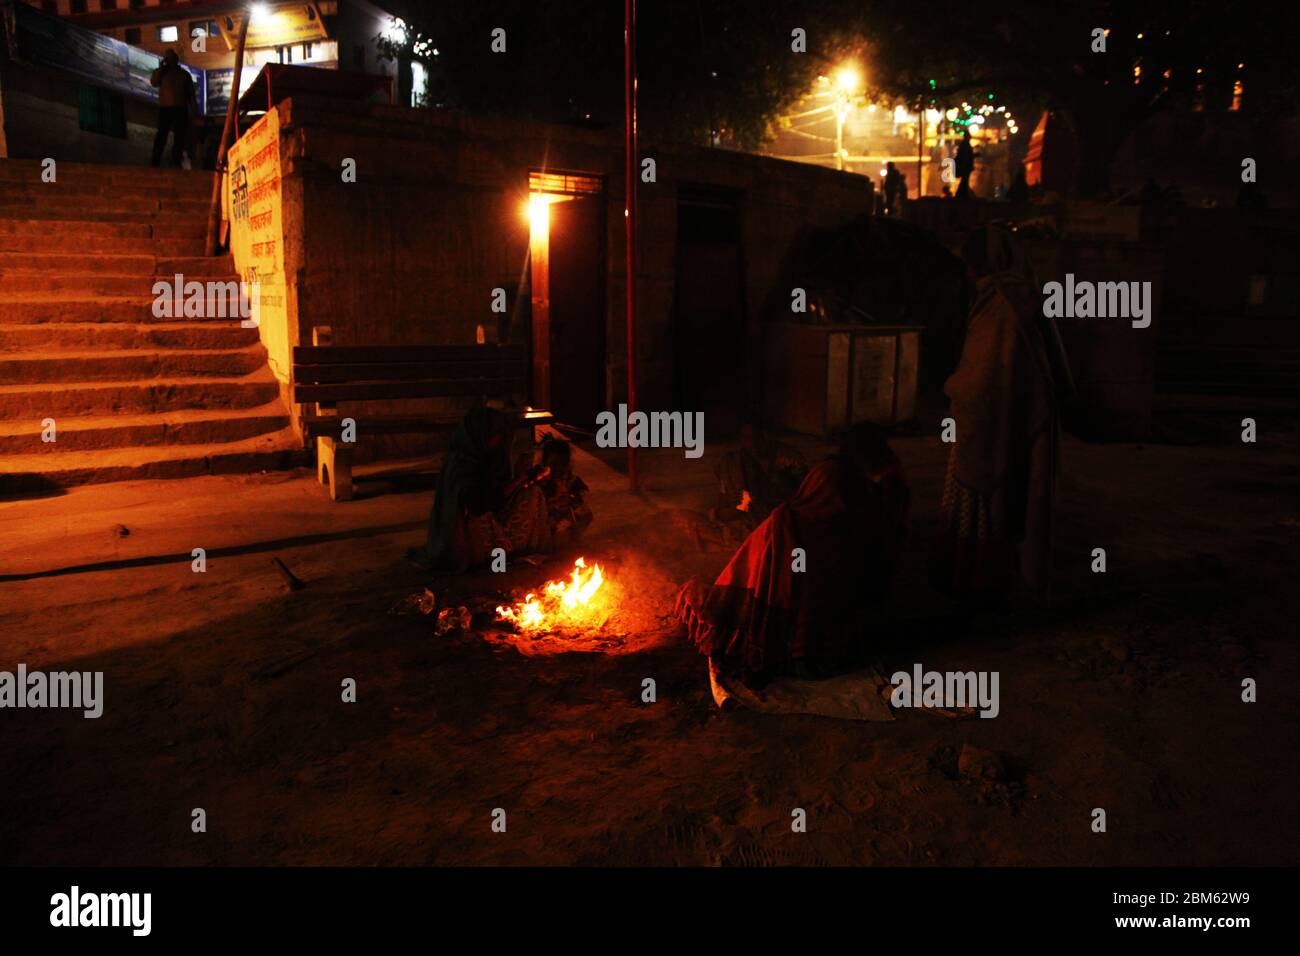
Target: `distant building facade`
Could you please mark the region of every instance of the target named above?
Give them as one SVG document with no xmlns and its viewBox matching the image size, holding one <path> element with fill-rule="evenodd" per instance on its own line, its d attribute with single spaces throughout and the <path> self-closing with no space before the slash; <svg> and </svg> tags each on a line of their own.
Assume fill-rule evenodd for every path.
<svg viewBox="0 0 1300 956">
<path fill-rule="evenodd" d="M 390 14 L 369 0 L 315 0 L 311 2 L 264 2 L 251 4 L 223 0 L 19 0 L 50 15 L 157 55 L 174 48 L 184 64 L 203 72 L 202 101 L 206 115 L 224 114 L 232 80 L 240 12 L 251 7 L 254 12 L 246 48 L 240 91 L 246 90 L 263 66 L 269 63 L 294 64 L 395 77 L 396 65 L 380 58 L 375 40 L 393 23 Z"/>
<path fill-rule="evenodd" d="M 199 114 L 191 124 L 186 153 L 195 166 L 211 167 L 233 89 L 235 52 L 243 10 L 252 9 L 239 90 L 244 93 L 267 65 L 284 64 L 325 71 L 322 76 L 344 80 L 343 73 L 385 78 L 376 85 L 396 90 L 396 64 L 380 59 L 377 38 L 393 27 L 393 17 L 369 0 L 314 0 L 244 3 L 215 0 L 0 0 L 0 139 L 8 156 L 18 158 L 59 157 L 77 162 L 148 164 L 157 121 L 157 91 L 149 81 L 164 52 L 174 49 L 193 79 Z"/>
</svg>

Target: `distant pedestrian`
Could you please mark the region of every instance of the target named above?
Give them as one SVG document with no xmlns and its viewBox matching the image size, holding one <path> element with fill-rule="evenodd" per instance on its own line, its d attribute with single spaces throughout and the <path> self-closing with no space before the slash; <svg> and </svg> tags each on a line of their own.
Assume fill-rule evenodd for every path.
<svg viewBox="0 0 1300 956">
<path fill-rule="evenodd" d="M 169 132 L 173 138 L 171 157 L 172 164 L 179 167 L 182 163 L 182 155 L 188 136 L 191 106 L 195 97 L 194 82 L 186 70 L 180 66 L 178 54 L 173 50 L 168 50 L 164 55 L 162 63 L 151 75 L 151 85 L 159 89 L 159 109 L 158 128 L 152 152 L 152 164 L 155 168 L 161 164 L 162 155 Z"/>
<path fill-rule="evenodd" d="M 896 167 L 892 161 L 886 163 L 886 171 L 884 179 L 883 188 L 886 215 L 894 215 L 901 200 L 906 198 L 907 192 L 906 181 L 904 175 Z"/>
<path fill-rule="evenodd" d="M 962 141 L 958 146 L 955 158 L 955 171 L 960 181 L 956 194 L 957 199 L 969 198 L 970 192 L 969 181 L 975 167 L 975 152 L 971 144 L 971 138 L 969 130 L 965 130 Z"/>
</svg>

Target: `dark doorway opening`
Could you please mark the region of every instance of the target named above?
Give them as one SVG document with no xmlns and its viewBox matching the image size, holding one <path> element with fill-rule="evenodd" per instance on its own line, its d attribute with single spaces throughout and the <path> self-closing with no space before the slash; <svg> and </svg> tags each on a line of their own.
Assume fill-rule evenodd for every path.
<svg viewBox="0 0 1300 956">
<path fill-rule="evenodd" d="M 736 437 L 746 417 L 746 374 L 744 284 L 740 240 L 739 193 L 683 185 L 678 193 L 676 275 L 674 306 L 674 399 L 677 409 L 686 412 L 704 411 L 706 440 L 725 440 Z"/>
</svg>

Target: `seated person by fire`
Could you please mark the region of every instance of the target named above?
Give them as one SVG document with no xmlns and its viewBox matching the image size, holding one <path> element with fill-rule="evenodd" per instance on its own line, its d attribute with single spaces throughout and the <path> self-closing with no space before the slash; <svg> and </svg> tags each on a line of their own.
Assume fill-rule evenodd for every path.
<svg viewBox="0 0 1300 956">
<path fill-rule="evenodd" d="M 720 523 L 740 522 L 747 533 L 763 521 L 777 506 L 795 493 L 807 472 L 809 466 L 802 453 L 792 446 L 762 434 L 751 424 L 742 425 L 739 448 L 724 455 L 715 470 L 719 483 L 719 497 L 708 517 Z"/>
<path fill-rule="evenodd" d="M 812 468 L 789 500 L 776 504 L 767 517 L 755 527 L 711 586 L 693 578 L 680 589 L 675 611 L 693 643 L 719 673 L 758 688 L 785 674 L 812 679 L 848 670 L 865 662 L 870 645 L 869 618 L 886 594 L 902 549 L 910 493 L 900 460 L 888 446 L 883 429 L 868 423 L 855 424 L 836 454 Z"/>
<path fill-rule="evenodd" d="M 589 489 L 585 482 L 573 472 L 571 446 L 567 441 L 548 435 L 543 437 L 540 446 L 540 465 L 544 470 L 540 485 L 546 501 L 553 542 L 557 545 L 576 541 L 591 523 L 594 515 L 586 500 Z"/>
<path fill-rule="evenodd" d="M 470 409 L 455 431 L 443 465 L 430 517 L 425 553 L 415 558 L 436 571 L 459 573 L 487 564 L 494 554 L 517 555 L 551 552 L 558 545 L 575 541 L 592 521 L 593 513 L 586 500 L 588 487 L 573 471 L 569 443 L 549 435 L 540 445 L 540 462 L 533 463 L 534 449 L 530 449 L 512 469 L 510 458 L 512 424 L 507 413 L 487 406 Z"/>
</svg>

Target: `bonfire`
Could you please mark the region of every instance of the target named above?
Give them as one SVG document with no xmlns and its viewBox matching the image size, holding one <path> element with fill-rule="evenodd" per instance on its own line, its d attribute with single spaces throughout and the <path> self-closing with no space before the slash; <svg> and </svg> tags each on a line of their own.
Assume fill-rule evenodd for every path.
<svg viewBox="0 0 1300 956">
<path fill-rule="evenodd" d="M 600 566 L 594 563 L 589 569 L 583 557 L 578 557 L 570 578 L 553 580 L 546 583 L 539 592 L 530 592 L 510 607 L 496 606 L 497 619 L 512 624 L 521 631 L 539 633 L 566 627 L 580 626 L 591 621 L 600 603 L 597 595 L 605 581 Z"/>
</svg>

